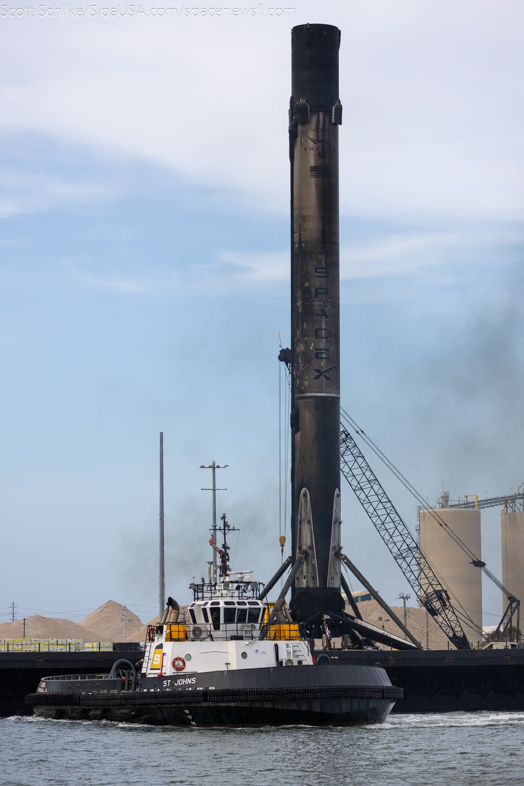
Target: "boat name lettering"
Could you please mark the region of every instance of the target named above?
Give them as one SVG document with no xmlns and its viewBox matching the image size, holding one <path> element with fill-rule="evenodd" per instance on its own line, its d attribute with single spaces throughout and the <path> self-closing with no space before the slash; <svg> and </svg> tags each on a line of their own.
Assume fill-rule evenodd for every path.
<svg viewBox="0 0 524 786">
<path fill-rule="evenodd" d="M 163 687 L 173 686 L 193 684 L 197 683 L 196 682 L 196 677 L 189 677 L 185 678 L 181 678 L 175 681 L 169 679 L 163 681 Z"/>
</svg>

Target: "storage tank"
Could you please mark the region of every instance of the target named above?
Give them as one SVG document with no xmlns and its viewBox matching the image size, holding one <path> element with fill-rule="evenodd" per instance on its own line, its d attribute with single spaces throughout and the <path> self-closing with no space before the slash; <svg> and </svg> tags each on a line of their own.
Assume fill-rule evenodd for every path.
<svg viewBox="0 0 524 786">
<path fill-rule="evenodd" d="M 475 624 L 482 630 L 482 570 L 470 564 L 470 559 L 429 512 L 422 510 L 420 514 L 420 547 Z M 439 508 L 435 512 L 460 538 L 480 560 L 481 558 L 481 519 L 480 510 Z M 469 640 L 478 641 L 483 639 L 478 631 L 461 619 L 464 632 Z M 450 601 L 455 605 L 453 594 Z M 461 610 L 459 605 L 458 609 L 459 615 Z"/>
<path fill-rule="evenodd" d="M 501 516 L 502 575 L 502 584 L 522 602 L 521 611 L 524 607 L 524 512 L 506 512 L 502 511 Z M 507 600 L 504 595 L 502 602 L 503 606 L 502 611 L 504 612 L 507 605 Z"/>
</svg>

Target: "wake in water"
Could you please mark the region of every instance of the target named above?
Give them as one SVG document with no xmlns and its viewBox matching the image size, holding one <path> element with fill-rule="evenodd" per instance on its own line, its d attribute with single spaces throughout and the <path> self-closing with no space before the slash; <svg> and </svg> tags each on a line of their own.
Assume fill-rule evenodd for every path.
<svg viewBox="0 0 524 786">
<path fill-rule="evenodd" d="M 12 786 L 68 786 L 79 781 L 84 786 L 168 786 L 172 784 L 199 786 L 206 782 L 215 786 L 282 786 L 282 782 L 303 786 L 449 786 L 522 786 L 524 763 L 522 740 L 524 713 L 492 712 L 468 713 L 459 712 L 447 714 L 390 716 L 387 722 L 381 725 L 344 728 L 295 727 L 247 729 L 154 727 L 104 721 L 70 721 L 17 717 L 0 719 L 0 783 Z"/>
<path fill-rule="evenodd" d="M 403 728 L 455 728 L 514 725 L 524 724 L 524 712 L 483 712 L 474 713 L 460 712 L 440 714 L 420 714 L 390 715 L 386 723 L 368 728 L 375 730 L 385 730 Z"/>
</svg>

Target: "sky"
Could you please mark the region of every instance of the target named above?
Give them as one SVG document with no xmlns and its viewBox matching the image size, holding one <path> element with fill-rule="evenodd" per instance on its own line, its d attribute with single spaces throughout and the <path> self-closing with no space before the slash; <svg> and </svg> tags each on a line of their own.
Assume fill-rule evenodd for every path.
<svg viewBox="0 0 524 786">
<path fill-rule="evenodd" d="M 524 232 L 523 5 L 515 0 L 328 0 L 324 4 L 294 0 L 282 7 L 241 5 L 250 13 L 228 14 L 224 6 L 178 6 L 176 14 L 154 4 L 0 6 L 0 403 L 0 515 L 3 543 L 0 577 L 0 620 L 37 613 L 78 620 L 110 598 L 127 605 L 146 621 L 158 610 L 158 442 L 165 434 L 166 590 L 182 603 L 191 599 L 187 585 L 206 568 L 211 511 L 210 472 L 199 467 L 215 461 L 230 468 L 218 471 L 218 507 L 240 531 L 232 537 L 233 565 L 266 582 L 280 564 L 279 527 L 289 536 L 289 508 L 279 469 L 279 330 L 285 346 L 289 344 L 289 178 L 287 112 L 290 90 L 290 28 L 310 21 L 341 27 L 340 93 L 345 112 L 340 135 L 342 404 L 431 504 L 446 490 L 454 500 L 471 493 L 493 496 L 515 491 L 524 480 L 522 435 L 524 364 L 522 295 Z M 344 550 L 389 602 L 410 589 L 346 484 L 342 489 Z M 494 573 L 500 575 L 500 510 L 482 515 L 483 556 Z M 370 455 L 370 462 L 413 533 L 416 525 L 416 503 Z M 496 624 L 501 612 L 501 594 L 490 584 L 484 586 L 484 623 Z"/>
</svg>

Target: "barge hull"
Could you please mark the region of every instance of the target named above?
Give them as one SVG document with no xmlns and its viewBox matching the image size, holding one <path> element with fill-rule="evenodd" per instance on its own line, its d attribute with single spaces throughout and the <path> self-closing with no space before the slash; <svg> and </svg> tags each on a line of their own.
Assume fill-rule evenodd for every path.
<svg viewBox="0 0 524 786">
<path fill-rule="evenodd" d="M 459 711 L 524 711 L 524 649 L 507 650 L 410 652 L 372 651 L 330 651 L 333 664 L 356 664 L 370 666 L 380 665 L 387 673 L 393 685 L 404 689 L 404 698 L 395 703 L 392 713 L 435 713 Z M 0 653 L 0 716 L 32 714 L 32 708 L 23 701 L 25 696 L 36 691 L 40 680 L 47 675 L 107 672 L 118 658 L 123 657 L 135 662 L 138 652 L 122 652 L 102 653 Z"/>
<path fill-rule="evenodd" d="M 403 688 L 404 699 L 395 704 L 392 713 L 438 713 L 484 711 L 499 712 L 524 711 L 524 649 L 499 649 L 493 650 L 378 651 L 338 650 L 330 652 L 331 664 L 355 664 L 381 667 L 385 669 L 393 685 Z"/>
</svg>

